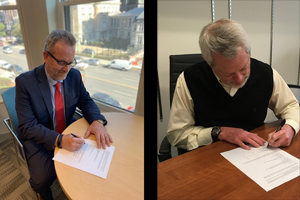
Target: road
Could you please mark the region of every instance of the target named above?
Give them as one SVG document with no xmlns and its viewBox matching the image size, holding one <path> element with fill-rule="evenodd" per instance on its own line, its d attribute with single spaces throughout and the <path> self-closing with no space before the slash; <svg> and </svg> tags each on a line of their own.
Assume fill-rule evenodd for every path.
<svg viewBox="0 0 300 200">
<path fill-rule="evenodd" d="M 122 107 L 126 109 L 131 106 L 134 107 L 136 99 L 140 75 L 140 71 L 132 69 L 133 70 L 124 71 L 113 69 L 106 68 L 105 65 L 95 66 L 90 65 L 85 71 L 85 85 L 89 92 L 91 96 L 95 93 L 98 92 L 104 93 L 109 95 L 120 103 Z"/>
<path fill-rule="evenodd" d="M 99 92 L 107 94 L 117 101 L 121 104 L 122 108 L 134 107 L 136 100 L 137 92 L 140 76 L 140 70 L 132 68 L 132 69 L 127 71 L 123 71 L 115 69 L 110 69 L 104 66 L 109 62 L 104 60 L 100 60 L 100 65 L 98 66 L 89 65 L 89 67 L 85 70 L 84 74 L 85 78 L 85 85 L 87 89 L 91 96 L 96 93 Z M 0 48 L 0 60 L 4 60 L 11 64 L 16 64 L 23 68 L 23 70 L 28 70 L 28 66 L 27 62 L 26 55 L 19 53 L 19 50 L 24 47 L 18 46 L 12 46 L 13 54 L 4 54 L 2 48 Z M 83 57 L 84 59 L 88 59 L 87 57 Z"/>
</svg>

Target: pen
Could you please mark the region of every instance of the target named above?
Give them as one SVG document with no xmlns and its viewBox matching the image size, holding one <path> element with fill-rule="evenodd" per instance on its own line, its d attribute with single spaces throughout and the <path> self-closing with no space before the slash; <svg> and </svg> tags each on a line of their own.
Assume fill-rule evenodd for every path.
<svg viewBox="0 0 300 200">
<path fill-rule="evenodd" d="M 284 118 L 275 132 L 277 132 L 281 130 L 281 129 L 285 124 L 286 120 Z"/>
<path fill-rule="evenodd" d="M 281 130 L 281 129 L 285 124 L 286 120 L 284 119 L 283 119 L 278 127 L 275 132 L 277 132 Z M 268 142 L 267 148 L 270 148 L 271 147 Z"/>
<path fill-rule="evenodd" d="M 74 134 L 72 132 L 71 134 L 73 137 L 77 138 L 79 137 Z M 85 145 L 85 142 L 84 143 Z"/>
</svg>

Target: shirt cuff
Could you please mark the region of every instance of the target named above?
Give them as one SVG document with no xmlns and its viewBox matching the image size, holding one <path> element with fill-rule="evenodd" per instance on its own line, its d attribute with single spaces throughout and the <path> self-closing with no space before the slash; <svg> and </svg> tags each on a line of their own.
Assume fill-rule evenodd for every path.
<svg viewBox="0 0 300 200">
<path fill-rule="evenodd" d="M 300 127 L 299 128 L 299 123 L 298 123 L 295 121 L 291 119 L 287 119 L 286 122 L 286 124 L 290 125 L 294 130 L 295 131 L 295 135 L 293 136 L 296 136 L 299 131 Z"/>
<path fill-rule="evenodd" d="M 195 145 L 191 146 L 188 145 L 188 149 L 191 150 L 199 147 L 200 146 L 205 146 L 210 144 L 214 142 L 213 141 L 211 135 L 212 127 L 208 128 L 203 128 L 199 133 L 197 137 L 197 145 L 196 145 L 193 143 L 191 141 L 188 141 L 188 144 L 193 144 Z M 187 139 L 189 140 L 189 138 Z"/>
</svg>

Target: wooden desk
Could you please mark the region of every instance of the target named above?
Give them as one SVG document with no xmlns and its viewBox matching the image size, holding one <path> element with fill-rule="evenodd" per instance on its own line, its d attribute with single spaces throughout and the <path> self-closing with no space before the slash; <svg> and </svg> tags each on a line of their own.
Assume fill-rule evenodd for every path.
<svg viewBox="0 0 300 200">
<path fill-rule="evenodd" d="M 158 200 L 169 199 L 228 199 L 232 200 L 245 199 L 263 199 L 300 200 L 300 176 L 267 192 L 238 169 L 221 155 L 219 153 L 236 148 L 237 146 L 223 141 L 219 141 L 210 145 L 206 146 L 168 160 L 158 164 L 158 183 L 157 187 L 158 195 Z M 300 137 L 298 133 L 289 147 L 281 148 L 299 159 L 300 157 Z M 276 129 L 279 124 L 279 121 L 263 126 L 252 131 L 258 134 L 266 140 L 268 134 Z"/>
<path fill-rule="evenodd" d="M 106 180 L 83 171 L 76 169 L 55 161 L 55 167 L 58 179 L 62 188 L 69 199 L 78 200 L 87 199 L 85 200 L 106 199 L 120 199 L 139 200 L 144 198 L 144 118 L 133 114 L 115 113 L 104 113 L 104 115 L 108 121 L 106 128 L 108 132 L 112 137 L 114 142 L 112 144 L 115 148 L 109 171 Z M 83 117 L 70 125 L 62 134 L 68 134 L 74 132 L 82 135 L 83 136 L 89 125 Z M 95 136 L 92 135 L 88 138 L 95 140 Z M 55 153 L 57 152 L 58 148 L 56 148 Z"/>
</svg>

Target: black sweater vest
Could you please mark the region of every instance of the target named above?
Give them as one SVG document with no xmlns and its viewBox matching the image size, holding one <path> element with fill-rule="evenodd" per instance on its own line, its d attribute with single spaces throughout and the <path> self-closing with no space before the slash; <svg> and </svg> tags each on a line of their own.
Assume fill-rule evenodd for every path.
<svg viewBox="0 0 300 200">
<path fill-rule="evenodd" d="M 269 101 L 271 97 L 273 89 L 273 73 L 272 68 L 268 65 L 252 58 L 251 59 L 251 74 L 246 84 L 236 92 L 236 94 L 232 97 L 226 92 L 213 73 L 211 68 L 205 61 L 189 67 L 184 71 L 184 75 L 186 83 L 194 103 L 195 122 L 195 126 L 213 127 L 214 126 L 223 126 L 239 128 L 249 131 L 264 124 L 264 122 L 267 112 Z"/>
</svg>

